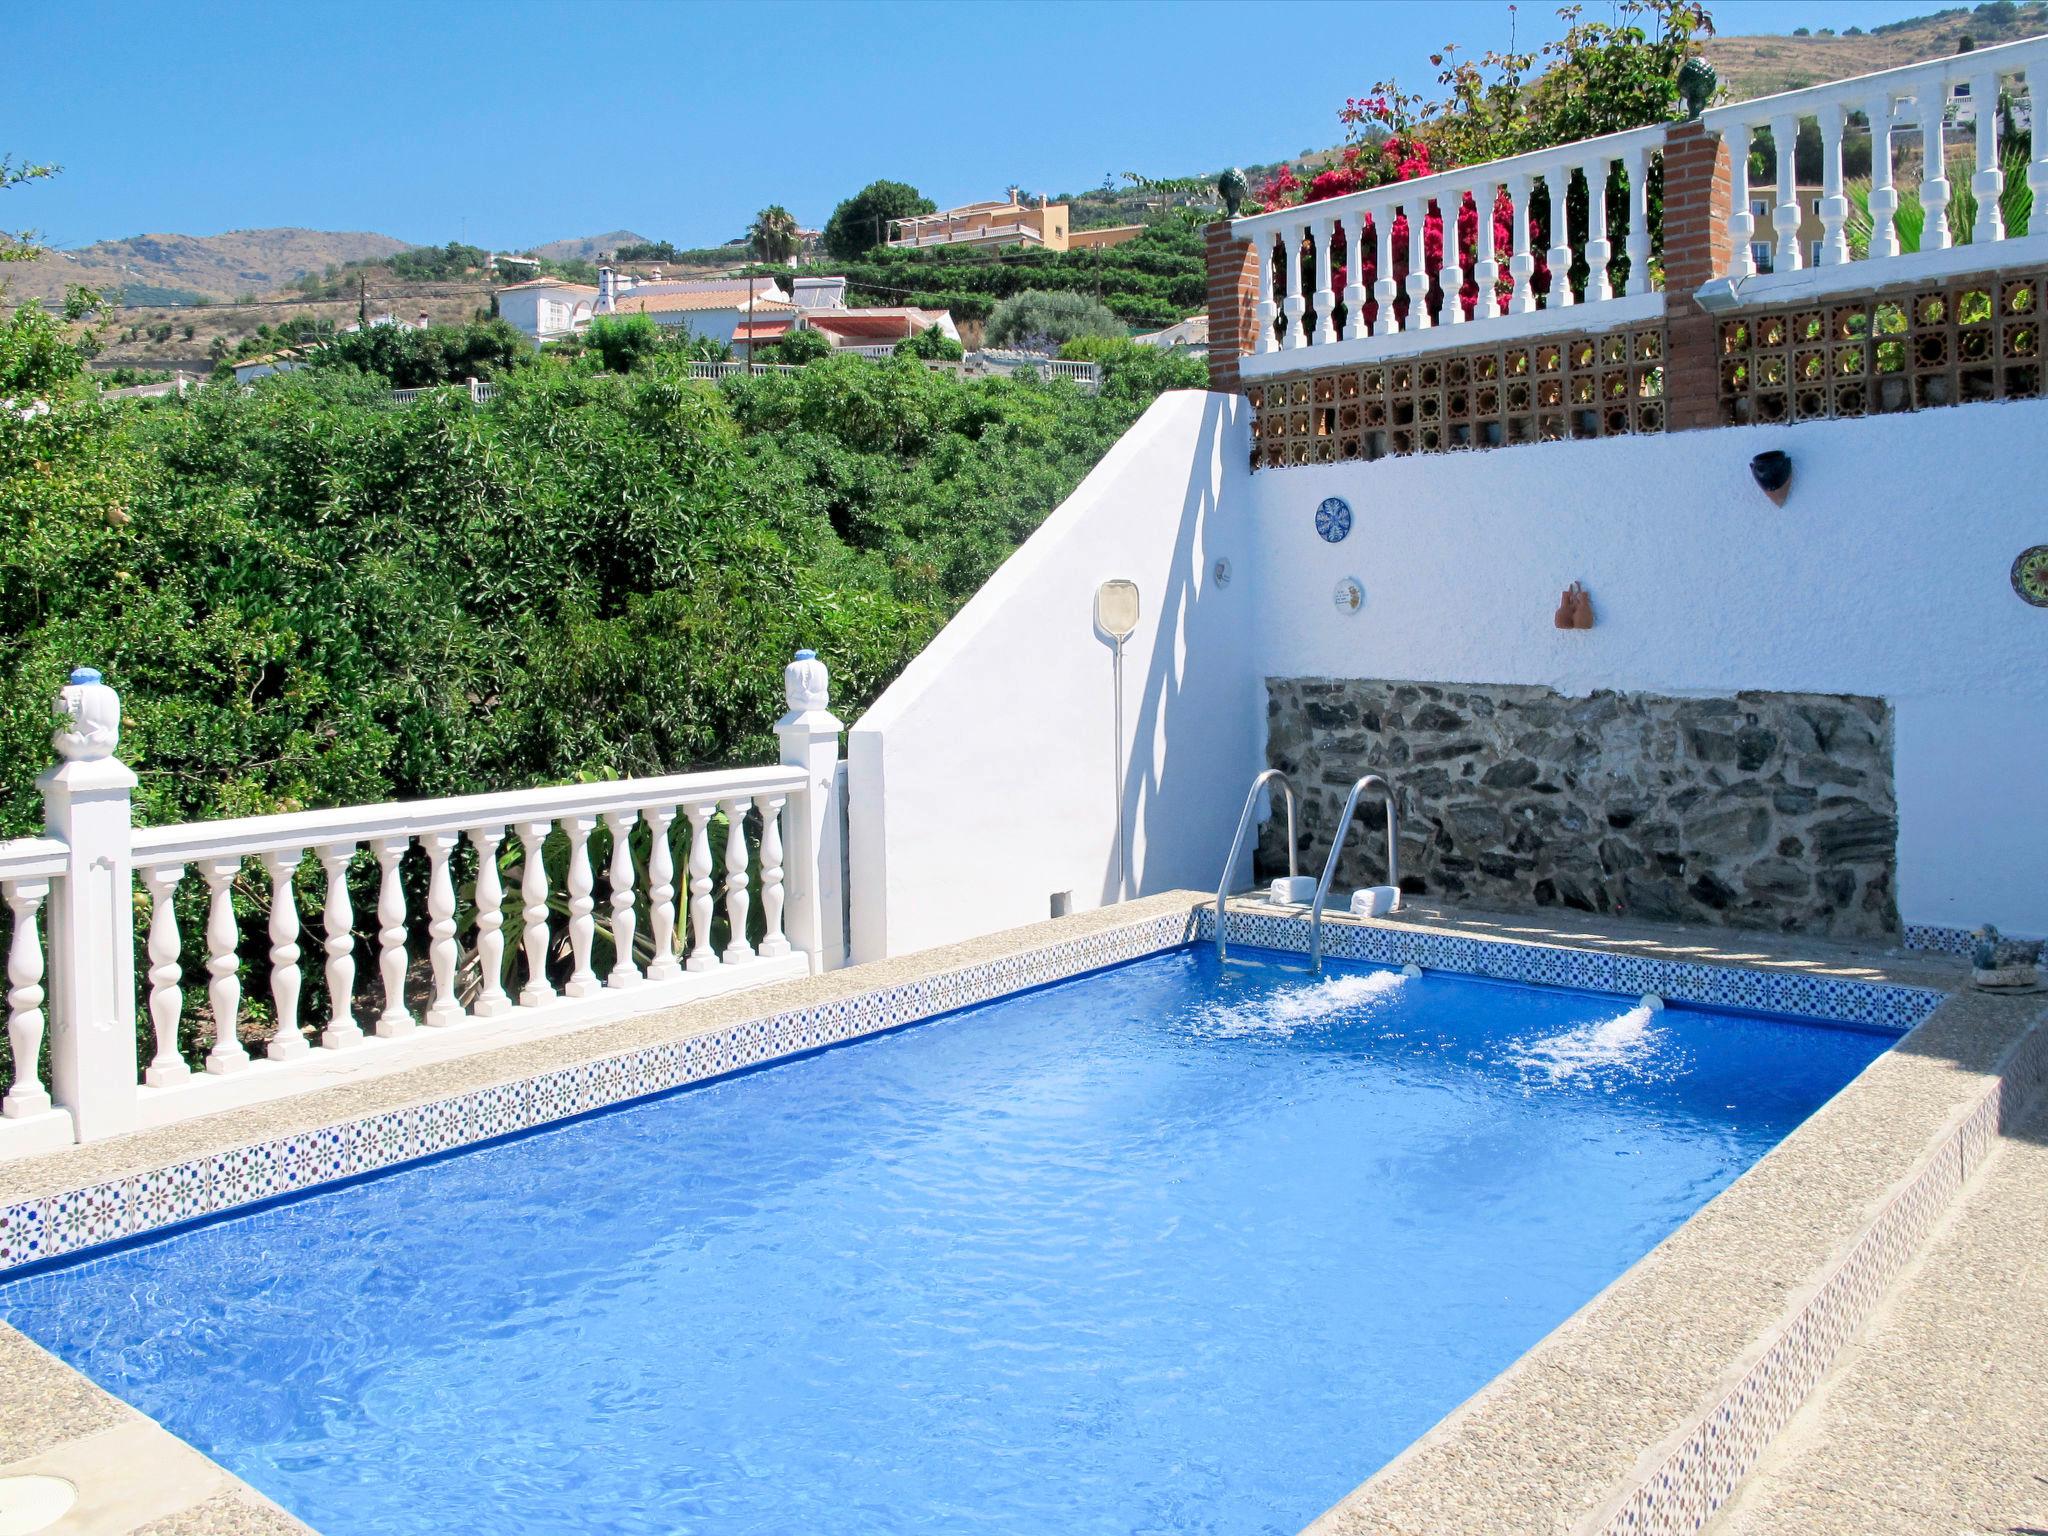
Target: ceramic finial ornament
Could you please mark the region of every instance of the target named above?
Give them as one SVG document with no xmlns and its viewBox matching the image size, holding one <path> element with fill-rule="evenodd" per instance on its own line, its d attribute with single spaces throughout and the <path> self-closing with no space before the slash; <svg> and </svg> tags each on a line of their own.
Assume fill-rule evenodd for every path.
<svg viewBox="0 0 2048 1536">
<path fill-rule="evenodd" d="M 1788 499 L 1793 476 L 1793 465 L 1790 456 L 1781 450 L 1770 450 L 1753 456 L 1750 465 L 1751 473 L 1757 485 L 1776 506 L 1784 507 Z"/>
<path fill-rule="evenodd" d="M 1704 58 L 1691 57 L 1681 65 L 1676 82 L 1684 110 L 1684 120 L 1689 122 L 1698 121 L 1718 86 L 1718 73 Z"/>
<path fill-rule="evenodd" d="M 1234 167 L 1225 171 L 1217 178 L 1217 190 L 1224 203 L 1227 214 L 1234 217 L 1249 197 L 1249 184 L 1243 172 Z"/>
<path fill-rule="evenodd" d="M 1575 581 L 1562 592 L 1559 605 L 1554 615 L 1554 626 L 1559 629 L 1589 630 L 1594 627 L 1595 621 L 1589 594 L 1580 582 Z"/>
</svg>

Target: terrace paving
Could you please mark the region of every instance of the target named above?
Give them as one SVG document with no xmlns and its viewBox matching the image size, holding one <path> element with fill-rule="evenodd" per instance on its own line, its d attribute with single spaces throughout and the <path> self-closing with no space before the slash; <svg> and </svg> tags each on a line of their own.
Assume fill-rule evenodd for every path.
<svg viewBox="0 0 2048 1536">
<path fill-rule="evenodd" d="M 2009 1536 L 2048 1531 L 2048 1358 L 2048 1103 L 2041 1103 L 1982 1167 L 1969 1192 L 1714 1524 L 1710 1536 L 1922 1536 L 1964 1533 Z"/>
</svg>

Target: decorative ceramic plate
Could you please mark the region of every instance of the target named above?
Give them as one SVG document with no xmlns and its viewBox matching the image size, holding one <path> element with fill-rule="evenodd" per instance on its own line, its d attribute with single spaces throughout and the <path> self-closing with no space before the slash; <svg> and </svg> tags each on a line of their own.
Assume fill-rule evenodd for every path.
<svg viewBox="0 0 2048 1536">
<path fill-rule="evenodd" d="M 1342 541 L 1352 529 L 1352 513 L 1347 503 L 1340 497 L 1330 497 L 1321 502 L 1315 513 L 1315 528 L 1322 539 L 1333 544 Z"/>
<path fill-rule="evenodd" d="M 1354 577 L 1346 576 L 1337 583 L 1333 592 L 1333 603 L 1341 613 L 1355 614 L 1361 610 L 1365 595 L 1361 583 Z"/>
<path fill-rule="evenodd" d="M 2026 550 L 2017 557 L 2011 569 L 2011 583 L 2016 593 L 2025 601 L 2037 607 L 2048 607 L 2048 545 L 2037 545 Z"/>
</svg>

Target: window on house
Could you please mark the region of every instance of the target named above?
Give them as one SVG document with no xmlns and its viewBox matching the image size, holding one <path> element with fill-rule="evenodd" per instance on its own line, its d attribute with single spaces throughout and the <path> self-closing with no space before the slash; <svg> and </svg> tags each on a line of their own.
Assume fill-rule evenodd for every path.
<svg viewBox="0 0 2048 1536">
<path fill-rule="evenodd" d="M 1773 247 L 1769 241 L 1751 242 L 1750 251 L 1753 264 L 1758 273 L 1767 273 L 1773 271 Z"/>
<path fill-rule="evenodd" d="M 1809 267 L 1816 267 L 1821 264 L 1821 256 L 1823 244 L 1820 240 L 1810 242 L 1807 263 Z"/>
<path fill-rule="evenodd" d="M 1770 216 L 1771 206 L 1769 200 L 1761 198 L 1752 198 L 1750 206 L 1750 210 L 1753 217 L 1764 220 Z"/>
<path fill-rule="evenodd" d="M 1821 213 L 1821 199 L 1817 197 L 1811 199 L 1810 212 L 1816 218 L 1820 217 Z"/>
</svg>

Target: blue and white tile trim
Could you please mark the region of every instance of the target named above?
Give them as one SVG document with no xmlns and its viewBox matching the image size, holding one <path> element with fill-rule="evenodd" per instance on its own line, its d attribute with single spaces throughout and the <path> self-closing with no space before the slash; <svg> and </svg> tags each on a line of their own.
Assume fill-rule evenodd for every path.
<svg viewBox="0 0 2048 1536">
<path fill-rule="evenodd" d="M 1653 993 L 1669 1001 L 1783 1014 L 1905 1031 L 1920 1023 L 1947 995 L 1940 990 L 1814 974 L 1673 961 L 1659 958 L 1374 925 L 1331 923 L 1324 927 L 1324 953 L 1331 957 L 1465 973 L 1518 982 L 1612 992 L 1632 996 Z M 1298 915 L 1227 912 L 1225 937 L 1232 944 L 1306 953 L 1309 924 Z M 1206 906 L 1197 913 L 1198 937 L 1214 940 L 1214 911 Z"/>
<path fill-rule="evenodd" d="M 2016 1043 L 1994 1071 L 1995 1079 L 1954 1129 L 1928 1154 L 1914 1174 L 1879 1210 L 1808 1301 L 1774 1334 L 1756 1361 L 1706 1413 L 1688 1427 L 1669 1456 L 1626 1492 L 1612 1515 L 1597 1528 L 1597 1536 L 1693 1536 L 1707 1526 L 1827 1372 L 2002 1134 L 2014 1123 L 2048 1074 L 2048 1019 L 2041 1020 Z"/>
<path fill-rule="evenodd" d="M 1213 911 L 1206 907 L 1163 915 L 856 995 L 788 1011 L 524 1079 L 229 1150 L 103 1184 L 0 1207 L 0 1272 L 355 1175 L 363 1174 L 913 1022 L 1213 936 Z M 1852 980 L 1683 963 L 1569 948 L 1341 923 L 1326 927 L 1326 953 L 1334 957 L 1464 972 L 1502 979 L 1783 1013 L 1904 1030 L 1917 1023 L 1943 999 L 1939 991 Z M 1227 917 L 1232 943 L 1305 953 L 1308 923 L 1298 916 L 1231 913 Z"/>
<path fill-rule="evenodd" d="M 1904 947 L 1908 950 L 1935 952 L 1965 957 L 1972 953 L 1976 930 L 1936 925 L 1907 924 L 1904 931 Z M 2007 934 L 2008 938 L 2028 936 Z"/>
</svg>

